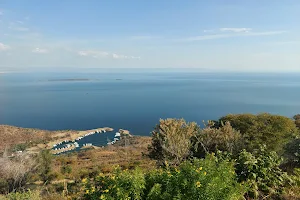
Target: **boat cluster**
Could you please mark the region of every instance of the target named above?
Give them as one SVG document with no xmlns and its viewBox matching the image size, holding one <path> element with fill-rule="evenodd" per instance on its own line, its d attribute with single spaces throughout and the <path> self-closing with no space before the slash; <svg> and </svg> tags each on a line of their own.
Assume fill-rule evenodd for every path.
<svg viewBox="0 0 300 200">
<path fill-rule="evenodd" d="M 73 141 L 70 140 L 65 140 L 63 141 L 53 145 L 53 147 L 56 147 L 65 143 L 69 143 Z"/>
<path fill-rule="evenodd" d="M 92 143 L 85 143 L 87 144 L 83 144 L 83 146 L 92 146 Z"/>
<path fill-rule="evenodd" d="M 114 137 L 114 140 L 107 143 L 108 145 L 112 145 L 116 143 L 116 142 L 120 140 L 119 138 L 121 137 L 121 134 L 118 132 L 117 131 Z"/>
<path fill-rule="evenodd" d="M 55 154 L 59 154 L 64 152 L 69 151 L 75 148 L 73 147 L 76 147 L 76 143 L 71 144 L 73 143 L 69 144 L 67 144 L 62 147 L 58 148 L 54 148 L 55 151 L 59 151 L 54 153 Z M 77 145 L 79 146 L 78 142 Z"/>
<path fill-rule="evenodd" d="M 107 131 L 103 129 L 99 129 L 101 130 L 95 130 L 97 131 L 87 133 L 82 136 L 79 137 L 74 140 L 77 141 L 78 141 L 84 138 L 85 137 L 98 133 L 103 133 L 101 132 L 105 133 Z"/>
</svg>

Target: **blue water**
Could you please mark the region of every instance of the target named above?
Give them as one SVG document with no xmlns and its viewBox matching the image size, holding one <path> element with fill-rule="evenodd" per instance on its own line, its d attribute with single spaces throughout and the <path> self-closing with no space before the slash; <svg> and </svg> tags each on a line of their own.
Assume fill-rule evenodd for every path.
<svg viewBox="0 0 300 200">
<path fill-rule="evenodd" d="M 69 129 L 84 130 L 108 126 L 117 130 L 121 128 L 130 130 L 134 135 L 149 135 L 151 131 L 160 118 L 184 118 L 189 121 L 196 121 L 201 125 L 203 120 L 216 119 L 229 113 L 254 113 L 267 112 L 284 115 L 290 117 L 300 112 L 300 74 L 267 74 L 223 73 L 175 72 L 157 72 L 153 71 L 143 72 L 125 72 L 107 72 L 55 73 L 16 73 L 0 74 L 0 124 L 5 124 L 17 126 L 54 130 Z M 51 79 L 65 79 L 67 78 L 86 78 L 90 81 L 47 81 Z"/>
</svg>

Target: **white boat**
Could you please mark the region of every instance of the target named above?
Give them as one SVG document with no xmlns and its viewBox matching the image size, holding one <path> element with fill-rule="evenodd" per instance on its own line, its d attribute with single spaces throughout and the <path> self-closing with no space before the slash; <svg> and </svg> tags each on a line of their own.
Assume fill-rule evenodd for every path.
<svg viewBox="0 0 300 200">
<path fill-rule="evenodd" d="M 78 148 L 79 146 L 80 145 L 76 142 L 74 142 L 75 147 Z"/>
</svg>

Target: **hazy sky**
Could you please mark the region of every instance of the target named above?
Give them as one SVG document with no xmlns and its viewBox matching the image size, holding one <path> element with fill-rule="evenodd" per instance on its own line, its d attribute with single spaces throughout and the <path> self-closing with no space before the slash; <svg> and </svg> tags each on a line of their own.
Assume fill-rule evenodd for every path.
<svg viewBox="0 0 300 200">
<path fill-rule="evenodd" d="M 56 69 L 101 68 L 201 68 L 222 71 L 230 70 L 243 71 L 300 71 L 300 0 L 294 0 L 46 0 L 0 0 L 0 72 L 9 70 Z"/>
</svg>

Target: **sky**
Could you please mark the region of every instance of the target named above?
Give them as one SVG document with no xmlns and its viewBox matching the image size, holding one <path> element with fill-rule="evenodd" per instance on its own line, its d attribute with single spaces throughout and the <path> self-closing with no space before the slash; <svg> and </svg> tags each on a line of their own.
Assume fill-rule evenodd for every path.
<svg viewBox="0 0 300 200">
<path fill-rule="evenodd" d="M 37 0 L 0 0 L 0 72 L 50 69 L 55 70 L 69 70 L 73 71 L 92 68 L 141 68 L 196 69 L 205 71 L 250 71 L 259 72 L 263 71 L 272 72 L 300 72 L 300 0 L 294 0 L 169 0 L 53 0 L 49 1 Z"/>
</svg>

